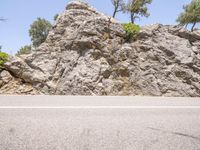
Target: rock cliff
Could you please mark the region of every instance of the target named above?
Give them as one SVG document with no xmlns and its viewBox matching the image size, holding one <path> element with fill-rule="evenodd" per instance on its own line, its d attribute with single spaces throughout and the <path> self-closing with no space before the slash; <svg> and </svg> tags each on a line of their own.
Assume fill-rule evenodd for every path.
<svg viewBox="0 0 200 150">
<path fill-rule="evenodd" d="M 0 94 L 40 94 L 83 95 L 140 95 L 163 96 L 200 96 L 200 31 L 190 32 L 179 26 L 166 26 L 158 24 L 146 26 L 142 28 L 138 36 L 137 40 L 130 42 L 125 42 L 125 32 L 119 22 L 103 14 L 98 12 L 93 8 L 81 2 L 72 2 L 67 5 L 66 9 L 58 18 L 52 30 L 49 34 L 46 41 L 36 50 L 30 54 L 19 57 L 12 57 L 5 65 L 6 69 L 0 73 Z"/>
</svg>

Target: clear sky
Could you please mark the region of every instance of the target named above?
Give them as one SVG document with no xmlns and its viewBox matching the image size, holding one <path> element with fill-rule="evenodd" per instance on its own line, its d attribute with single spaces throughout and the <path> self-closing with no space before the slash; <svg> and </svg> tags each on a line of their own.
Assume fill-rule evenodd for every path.
<svg viewBox="0 0 200 150">
<path fill-rule="evenodd" d="M 28 32 L 30 25 L 37 17 L 41 17 L 47 19 L 53 23 L 53 19 L 54 15 L 63 11 L 65 7 L 69 0 L 0 0 L 0 17 L 6 18 L 8 20 L 5 22 L 0 22 L 0 45 L 2 45 L 2 50 L 6 52 L 11 54 L 15 54 L 17 50 L 23 46 L 31 43 L 30 38 Z M 182 10 L 182 6 L 192 1 L 190 0 L 153 0 L 153 3 L 149 6 L 149 10 L 152 15 L 148 18 L 144 18 L 137 20 L 137 24 L 142 25 L 158 23 L 167 24 L 176 24 L 176 19 L 178 15 Z M 112 15 L 113 8 L 111 4 L 110 0 L 86 0 L 98 10 L 108 15 Z M 117 15 L 117 19 L 123 22 L 129 22 L 129 17 L 126 13 Z"/>
</svg>

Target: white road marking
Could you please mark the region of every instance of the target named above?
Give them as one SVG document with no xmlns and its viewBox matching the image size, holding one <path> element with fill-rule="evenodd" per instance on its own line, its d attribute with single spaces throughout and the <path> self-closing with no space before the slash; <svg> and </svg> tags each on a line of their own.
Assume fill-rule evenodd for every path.
<svg viewBox="0 0 200 150">
<path fill-rule="evenodd" d="M 200 106 L 0 106 L 0 109 L 200 109 Z"/>
</svg>

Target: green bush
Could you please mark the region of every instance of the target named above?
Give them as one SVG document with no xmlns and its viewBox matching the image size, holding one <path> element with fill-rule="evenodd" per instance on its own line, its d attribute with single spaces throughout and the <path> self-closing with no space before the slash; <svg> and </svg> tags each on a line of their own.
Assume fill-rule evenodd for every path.
<svg viewBox="0 0 200 150">
<path fill-rule="evenodd" d="M 122 24 L 123 27 L 126 32 L 126 40 L 130 41 L 131 39 L 135 39 L 137 36 L 140 30 L 140 27 L 141 26 L 130 23 L 129 23 Z"/>
<path fill-rule="evenodd" d="M 4 64 L 8 59 L 8 54 L 4 53 L 5 52 L 0 52 L 0 71 L 2 69 Z"/>
</svg>

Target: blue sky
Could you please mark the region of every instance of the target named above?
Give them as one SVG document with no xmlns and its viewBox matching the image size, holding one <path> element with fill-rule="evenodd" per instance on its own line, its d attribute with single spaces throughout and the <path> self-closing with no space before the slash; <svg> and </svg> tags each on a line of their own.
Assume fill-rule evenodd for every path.
<svg viewBox="0 0 200 150">
<path fill-rule="evenodd" d="M 4 17 L 8 20 L 5 22 L 0 22 L 0 45 L 2 45 L 2 50 L 10 54 L 15 54 L 17 50 L 18 50 L 23 46 L 31 43 L 30 38 L 28 32 L 30 25 L 37 17 L 41 17 L 53 22 L 53 18 L 55 14 L 62 12 L 65 8 L 65 7 L 69 0 L 0 0 L 0 17 Z M 182 6 L 192 1 L 190 0 L 153 0 L 153 3 L 149 6 L 149 10 L 152 15 L 148 18 L 144 18 L 137 20 L 137 24 L 142 25 L 158 23 L 167 24 L 176 24 L 175 20 L 176 20 L 177 16 L 182 10 Z M 86 0 L 98 10 L 108 15 L 112 15 L 113 8 L 110 0 Z M 129 16 L 126 14 L 118 14 L 116 18 L 122 22 L 129 22 Z"/>
</svg>

